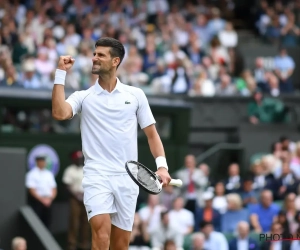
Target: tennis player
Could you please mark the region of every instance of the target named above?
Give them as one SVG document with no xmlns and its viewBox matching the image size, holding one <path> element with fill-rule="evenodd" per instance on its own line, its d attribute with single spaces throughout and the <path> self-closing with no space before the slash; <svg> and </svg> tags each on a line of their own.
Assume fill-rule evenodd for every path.
<svg viewBox="0 0 300 250">
<path fill-rule="evenodd" d="M 73 66 L 75 60 L 70 56 L 61 56 L 58 63 L 52 95 L 52 116 L 58 120 L 69 120 L 76 114 L 81 114 L 81 126 L 82 148 L 85 159 L 84 172 L 82 183 L 84 191 L 84 203 L 92 231 L 92 250 L 119 250 L 128 250 L 139 188 L 132 180 L 125 170 L 125 163 L 129 160 L 137 160 L 137 125 L 139 124 L 147 136 L 150 149 L 155 159 L 157 167 L 156 174 L 160 176 L 164 186 L 170 183 L 171 178 L 169 174 L 163 146 L 155 126 L 155 121 L 144 92 L 140 89 L 122 84 L 116 76 L 116 72 L 125 54 L 124 46 L 119 41 L 112 38 L 101 38 L 96 42 L 93 60 L 92 74 L 99 75 L 95 85 L 86 90 L 75 92 L 65 101 L 64 83 L 67 71 Z"/>
</svg>

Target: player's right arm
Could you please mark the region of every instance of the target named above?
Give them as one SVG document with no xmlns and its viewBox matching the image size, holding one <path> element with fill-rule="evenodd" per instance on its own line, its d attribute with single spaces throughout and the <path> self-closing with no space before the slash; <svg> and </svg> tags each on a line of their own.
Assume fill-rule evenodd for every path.
<svg viewBox="0 0 300 250">
<path fill-rule="evenodd" d="M 73 110 L 71 105 L 67 102 L 66 101 L 65 97 L 64 82 L 64 78 L 66 74 L 67 70 L 69 70 L 73 65 L 75 61 L 71 56 L 60 56 L 56 73 L 55 78 L 54 85 L 52 93 L 52 115 L 54 119 L 59 120 L 67 120 L 73 117 Z"/>
</svg>

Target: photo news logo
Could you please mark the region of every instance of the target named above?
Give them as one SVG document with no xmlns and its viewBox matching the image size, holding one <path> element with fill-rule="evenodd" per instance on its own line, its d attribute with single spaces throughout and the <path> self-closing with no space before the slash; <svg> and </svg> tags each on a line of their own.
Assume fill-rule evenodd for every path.
<svg viewBox="0 0 300 250">
<path fill-rule="evenodd" d="M 259 234 L 259 241 L 271 242 L 282 241 L 299 241 L 300 239 L 300 234 L 295 235 L 297 236 L 291 234 L 288 236 L 289 235 L 277 234 Z"/>
</svg>

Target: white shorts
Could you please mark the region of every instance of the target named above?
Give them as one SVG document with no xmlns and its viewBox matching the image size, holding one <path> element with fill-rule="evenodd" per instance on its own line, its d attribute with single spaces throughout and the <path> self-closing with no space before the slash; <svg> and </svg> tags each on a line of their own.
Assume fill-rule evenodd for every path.
<svg viewBox="0 0 300 250">
<path fill-rule="evenodd" d="M 87 212 L 88 220 L 90 220 L 93 216 L 101 214 L 110 214 L 112 224 L 121 229 L 128 231 L 132 231 L 136 206 L 137 199 L 139 192 L 139 188 L 129 176 L 130 175 L 124 174 L 126 175 L 94 176 L 84 176 L 82 183 L 84 191 L 84 204 Z"/>
</svg>

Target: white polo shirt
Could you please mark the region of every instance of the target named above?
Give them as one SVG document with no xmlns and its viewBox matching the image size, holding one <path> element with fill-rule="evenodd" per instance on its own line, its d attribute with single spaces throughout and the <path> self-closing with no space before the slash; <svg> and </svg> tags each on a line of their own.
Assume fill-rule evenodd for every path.
<svg viewBox="0 0 300 250">
<path fill-rule="evenodd" d="M 48 197 L 52 196 L 52 192 L 53 188 L 56 188 L 56 182 L 54 176 L 52 172 L 46 169 L 41 169 L 37 167 L 36 167 L 32 169 L 26 174 L 26 179 L 25 184 L 28 189 L 35 189 L 38 195 L 44 197 Z"/>
<path fill-rule="evenodd" d="M 84 175 L 118 175 L 126 173 L 125 166 L 126 161 L 131 160 L 137 161 L 138 152 L 137 151 L 137 126 L 139 122 L 141 129 L 156 123 L 152 113 L 147 99 L 143 91 L 138 88 L 122 84 L 117 77 L 117 83 L 115 89 L 110 93 L 102 88 L 96 80 L 96 84 L 87 90 L 79 91 L 74 92 L 66 101 L 72 106 L 73 114 L 81 114 L 81 126 L 82 150 L 85 158 Z"/>
</svg>

